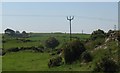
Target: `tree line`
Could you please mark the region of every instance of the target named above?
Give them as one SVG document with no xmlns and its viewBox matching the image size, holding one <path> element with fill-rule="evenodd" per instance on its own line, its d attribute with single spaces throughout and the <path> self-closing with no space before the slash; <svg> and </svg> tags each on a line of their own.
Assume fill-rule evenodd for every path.
<svg viewBox="0 0 120 73">
<path fill-rule="evenodd" d="M 5 34 L 11 36 L 16 37 L 25 38 L 29 37 L 28 33 L 25 32 L 27 31 L 22 31 L 22 33 L 21 33 L 18 31 L 16 31 L 12 29 L 7 28 L 4 32 Z"/>
</svg>

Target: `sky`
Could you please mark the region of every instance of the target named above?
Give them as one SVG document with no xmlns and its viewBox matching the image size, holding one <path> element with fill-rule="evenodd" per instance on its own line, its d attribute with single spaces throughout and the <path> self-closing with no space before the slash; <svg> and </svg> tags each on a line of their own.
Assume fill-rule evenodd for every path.
<svg viewBox="0 0 120 73">
<path fill-rule="evenodd" d="M 2 16 L 2 31 L 3 33 L 5 29 L 9 28 L 15 30 L 19 30 L 20 32 L 24 31 L 31 32 L 41 32 L 45 33 L 54 32 L 69 32 L 69 22 L 66 17 L 69 16 L 74 16 L 74 20 L 72 20 L 72 33 L 81 33 L 83 29 L 84 34 L 85 33 L 92 33 L 94 30 L 101 29 L 107 32 L 108 30 L 113 29 L 114 29 L 114 25 L 117 25 L 118 27 L 118 3 L 116 2 L 4 2 L 1 4 L 0 2 L 0 7 L 2 7 L 2 12 L 0 12 L 0 20 Z"/>
</svg>

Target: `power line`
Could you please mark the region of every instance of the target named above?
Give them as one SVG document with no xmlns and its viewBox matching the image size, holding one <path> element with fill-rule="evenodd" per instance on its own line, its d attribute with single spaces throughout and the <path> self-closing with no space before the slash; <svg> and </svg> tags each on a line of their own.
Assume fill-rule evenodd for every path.
<svg viewBox="0 0 120 73">
<path fill-rule="evenodd" d="M 35 17 L 65 17 L 67 15 L 45 15 L 33 14 L 30 15 L 26 14 L 21 14 L 17 15 L 0 15 L 1 16 L 19 16 L 23 17 L 25 16 L 29 16 L 32 17 L 30 16 Z M 98 17 L 94 17 L 84 16 L 74 15 L 74 16 L 79 18 L 80 16 L 80 19 L 84 19 L 97 20 L 104 21 L 117 22 L 117 20 L 113 19 L 104 18 Z"/>
</svg>

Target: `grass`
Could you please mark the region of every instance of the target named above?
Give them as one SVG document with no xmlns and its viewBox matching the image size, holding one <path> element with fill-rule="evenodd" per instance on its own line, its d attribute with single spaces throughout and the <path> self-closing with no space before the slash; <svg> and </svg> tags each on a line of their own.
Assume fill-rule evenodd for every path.
<svg viewBox="0 0 120 73">
<path fill-rule="evenodd" d="M 12 70 L 17 71 L 47 71 L 45 70 L 50 71 L 62 71 L 71 70 L 69 69 L 70 65 L 63 65 L 58 67 L 48 68 L 48 66 L 47 65 L 50 57 L 49 53 L 38 53 L 26 51 L 21 51 L 19 52 L 8 53 L 4 56 L 3 57 L 3 71 L 14 71 Z M 32 40 L 32 42 L 26 42 L 24 43 L 18 40 L 15 40 L 17 39 L 9 36 L 4 36 L 4 40 L 7 40 L 6 43 L 3 44 L 3 48 L 6 50 L 10 48 L 17 47 L 23 47 L 38 46 L 42 44 L 44 44 L 44 42 L 48 37 L 52 36 L 57 38 L 60 42 L 61 43 L 62 43 L 69 40 L 69 34 L 65 34 L 57 33 L 53 34 L 47 33 L 32 33 L 30 38 L 27 38 L 25 39 Z M 72 70 L 85 70 L 85 68 L 84 67 L 80 67 L 80 63 L 76 63 L 72 65 Z M 82 39 L 82 40 L 88 38 L 89 38 L 90 35 L 88 34 L 82 34 L 84 35 L 78 34 L 73 34 L 74 37 L 78 37 Z"/>
<path fill-rule="evenodd" d="M 41 45 L 41 43 L 36 41 L 37 42 L 28 42 L 22 43 L 24 42 L 18 42 L 15 40 L 12 40 L 8 41 L 8 42 L 3 44 L 3 48 L 6 49 L 17 47 L 26 47 L 37 46 Z"/>
<path fill-rule="evenodd" d="M 66 64 L 56 67 L 51 68 L 48 70 L 53 71 L 92 71 L 93 67 L 91 63 L 92 62 L 85 64 L 81 64 L 80 62 L 76 62 L 76 63 L 70 65 L 66 65 Z M 91 67 L 90 68 L 90 66 L 91 66 Z"/>
<path fill-rule="evenodd" d="M 6 49 L 12 48 L 15 47 L 25 47 L 38 46 L 42 44 L 44 44 L 44 43 L 47 38 L 52 36 L 57 38 L 58 39 L 60 43 L 67 42 L 69 39 L 69 34 L 59 34 L 55 33 L 57 34 L 45 33 L 34 33 L 30 34 L 31 37 L 25 39 L 27 39 L 33 41 L 31 42 L 26 42 L 24 43 L 18 40 L 15 40 L 17 39 L 9 36 L 4 35 L 4 40 L 8 41 L 7 42 L 3 44 L 3 48 Z M 73 34 L 74 38 L 75 36 L 81 38 L 82 40 L 85 39 L 89 38 L 91 36 L 88 34 L 82 34 L 84 35 L 80 34 Z"/>
<path fill-rule="evenodd" d="M 0 56 L 0 73 L 2 70 L 2 56 Z"/>
<path fill-rule="evenodd" d="M 104 49 L 102 48 L 97 50 L 96 50 L 91 53 L 93 57 L 93 61 L 85 64 L 82 64 L 82 63 L 78 61 L 71 65 L 68 65 L 64 64 L 60 66 L 51 68 L 48 68 L 47 64 L 48 64 L 49 59 L 51 56 L 46 52 L 42 53 L 38 53 L 30 51 L 24 51 L 14 52 L 10 52 L 3 56 L 2 59 L 3 60 L 2 67 L 3 65 L 2 70 L 5 71 L 92 71 L 96 62 L 100 60 L 104 55 L 105 54 L 109 54 L 108 49 Z M 61 44 L 68 41 L 69 39 L 69 34 L 58 33 L 52 34 L 54 33 L 31 33 L 30 35 L 31 37 L 25 39 L 31 40 L 31 42 L 21 42 L 20 40 L 16 40 L 16 38 L 14 38 L 7 36 L 4 37 L 4 40 L 7 40 L 6 43 L 3 44 L 3 48 L 6 50 L 10 48 L 17 47 L 25 47 L 38 46 L 42 44 L 43 45 L 44 45 L 44 41 L 49 37 L 51 36 L 55 37 L 59 40 L 60 44 L 58 47 L 62 45 Z M 107 47 L 112 49 L 112 54 L 113 56 L 111 57 L 117 58 L 117 52 L 115 52 L 117 48 L 116 43 L 117 42 L 111 42 L 106 44 L 109 46 Z M 103 39 L 100 39 L 96 41 L 93 41 L 89 43 L 86 45 L 85 45 L 87 49 L 87 50 L 91 51 L 95 49 L 94 48 L 96 44 L 98 42 L 103 42 Z M 81 39 L 79 40 L 84 40 L 89 38 L 91 36 L 88 34 L 72 34 L 73 37 L 77 37 Z M 92 46 L 93 44 L 94 46 Z"/>
<path fill-rule="evenodd" d="M 83 64 L 80 64 L 80 62 L 77 62 L 71 65 L 67 65 L 65 64 L 57 67 L 49 68 L 48 69 L 47 63 L 48 65 L 49 58 L 50 58 L 48 53 L 38 53 L 26 51 L 22 51 L 18 52 L 12 53 L 8 53 L 4 56 L 3 57 L 3 71 L 88 71 L 92 70 L 92 66 L 91 68 L 88 67 L 92 64 L 91 63 L 85 64 L 81 65 Z"/>
<path fill-rule="evenodd" d="M 47 63 L 48 63 L 49 56 L 48 53 L 38 53 L 25 51 L 22 51 L 18 52 L 12 53 L 8 53 L 4 56 L 3 57 L 3 71 L 44 71 L 48 69 Z"/>
</svg>

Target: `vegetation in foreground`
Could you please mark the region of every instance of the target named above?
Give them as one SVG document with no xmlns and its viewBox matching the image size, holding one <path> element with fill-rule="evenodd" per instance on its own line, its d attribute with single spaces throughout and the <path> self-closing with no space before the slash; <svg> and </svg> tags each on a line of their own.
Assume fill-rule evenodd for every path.
<svg viewBox="0 0 120 73">
<path fill-rule="evenodd" d="M 72 34 L 73 38 L 72 37 L 72 41 L 69 41 L 69 34 L 59 33 L 40 33 L 42 34 L 36 33 L 31 33 L 30 32 L 29 37 L 18 37 L 5 34 L 3 36 L 3 52 L 5 52 L 5 55 L 3 55 L 3 71 L 13 70 L 20 71 L 24 71 L 22 70 L 29 71 L 72 71 L 94 71 L 111 72 L 112 69 L 112 73 L 115 72 L 117 72 L 119 69 L 119 63 L 118 65 L 119 56 L 118 54 L 119 48 L 117 44 L 119 43 L 119 39 L 120 33 L 119 31 L 113 31 L 111 30 L 107 33 L 99 29 L 99 30 L 94 31 L 91 35 L 83 34 Z M 58 43 L 56 44 L 53 43 Z M 110 66 L 115 66 L 113 67 Z"/>
</svg>

